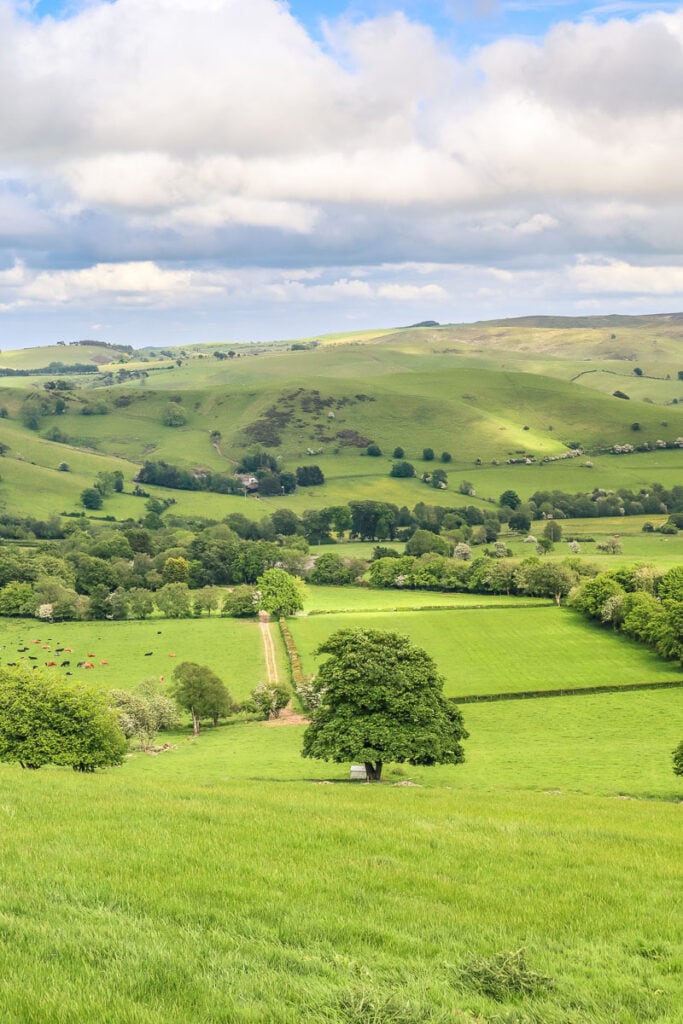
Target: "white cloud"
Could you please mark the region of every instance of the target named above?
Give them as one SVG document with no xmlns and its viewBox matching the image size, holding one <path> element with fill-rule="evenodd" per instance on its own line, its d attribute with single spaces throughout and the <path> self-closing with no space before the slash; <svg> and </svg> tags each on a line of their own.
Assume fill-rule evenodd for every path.
<svg viewBox="0 0 683 1024">
<path fill-rule="evenodd" d="M 630 264 L 620 259 L 600 262 L 584 261 L 570 270 L 571 279 L 581 292 L 602 293 L 612 294 L 617 293 L 658 296 L 663 295 L 679 295 L 683 303 L 683 266 L 671 265 L 661 265 L 651 266 Z"/>
<path fill-rule="evenodd" d="M 281 303 L 307 302 L 322 303 L 388 300 L 399 303 L 439 300 L 449 297 L 442 285 L 418 283 L 409 280 L 391 281 L 369 281 L 364 278 L 371 272 L 369 268 L 358 268 L 352 278 L 318 268 L 297 273 L 284 269 L 244 269 L 236 271 L 216 268 L 198 270 L 164 268 L 151 261 L 113 264 L 98 264 L 82 269 L 50 271 L 31 271 L 21 261 L 0 273 L 0 309 L 7 311 L 22 308 L 49 308 L 70 304 L 131 306 L 157 308 L 202 304 L 228 300 L 269 300 Z M 385 268 L 384 277 L 404 277 L 404 268 Z M 323 274 L 329 279 L 320 281 Z"/>
<path fill-rule="evenodd" d="M 683 220 L 683 7 L 635 18 L 558 24 L 541 41 L 507 37 L 458 59 L 428 28 L 399 13 L 358 22 L 344 19 L 328 23 L 322 44 L 312 39 L 280 0 L 95 0 L 69 19 L 32 21 L 20 16 L 18 1 L 0 0 L 0 91 L 13 99 L 0 109 L 0 227 L 0 266 L 22 256 L 23 270 L 0 271 L 0 297 L 5 309 L 97 303 L 177 309 L 215 302 L 310 303 L 444 303 L 464 293 L 506 296 L 528 286 L 528 302 L 605 288 L 605 295 L 638 293 L 658 274 L 639 262 L 661 263 L 664 271 L 651 295 L 677 293 L 675 267 Z M 576 252 L 587 255 L 563 280 L 560 267 L 574 267 Z M 2 277 L 22 273 L 19 283 Z"/>
</svg>

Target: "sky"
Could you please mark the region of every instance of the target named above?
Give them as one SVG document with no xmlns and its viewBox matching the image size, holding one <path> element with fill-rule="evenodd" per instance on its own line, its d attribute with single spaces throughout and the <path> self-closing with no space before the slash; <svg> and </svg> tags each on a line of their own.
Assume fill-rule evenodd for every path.
<svg viewBox="0 0 683 1024">
<path fill-rule="evenodd" d="M 664 312 L 683 311 L 683 4 L 632 0 L 288 0 L 0 0 L 0 349 L 90 338 L 137 345 L 278 339 L 434 320 L 447 323 L 523 315 Z"/>
</svg>

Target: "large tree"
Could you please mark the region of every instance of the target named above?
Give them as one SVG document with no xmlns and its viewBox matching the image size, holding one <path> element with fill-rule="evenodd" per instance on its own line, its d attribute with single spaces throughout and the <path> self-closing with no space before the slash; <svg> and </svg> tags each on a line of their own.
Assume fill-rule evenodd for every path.
<svg viewBox="0 0 683 1024">
<path fill-rule="evenodd" d="M 258 605 L 259 609 L 267 612 L 274 617 L 279 618 L 291 615 L 303 609 L 303 586 L 302 581 L 281 569 L 273 568 L 263 573 L 257 581 L 257 590 L 259 594 Z"/>
<path fill-rule="evenodd" d="M 338 762 L 360 761 L 365 764 L 369 781 L 380 781 L 384 762 L 407 762 L 414 765 L 457 764 L 465 760 L 461 741 L 467 737 L 460 711 L 442 695 L 443 679 L 429 655 L 400 634 L 370 629 L 357 628 L 336 631 L 315 652 L 330 655 L 320 668 L 315 686 L 323 696 L 304 735 L 303 756 Z"/>
<path fill-rule="evenodd" d="M 198 735 L 200 730 L 200 719 L 209 717 L 215 725 L 220 718 L 224 718 L 238 710 L 236 704 L 222 681 L 210 668 L 195 663 L 183 662 L 176 667 L 173 675 L 172 696 L 180 706 L 190 712 L 193 722 L 194 735 Z"/>
<path fill-rule="evenodd" d="M 126 742 L 114 712 L 109 708 L 103 695 L 83 686 L 68 685 L 60 679 L 21 669 L 1 669 L 0 674 L 0 761 L 18 762 L 23 768 L 36 769 L 48 764 L 73 766 L 74 770 L 89 772 L 101 767 L 121 764 L 126 750 Z"/>
</svg>

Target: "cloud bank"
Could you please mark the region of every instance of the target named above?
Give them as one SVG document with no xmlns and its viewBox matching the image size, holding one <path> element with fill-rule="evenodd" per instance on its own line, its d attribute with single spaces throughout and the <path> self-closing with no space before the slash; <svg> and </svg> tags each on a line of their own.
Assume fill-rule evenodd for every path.
<svg viewBox="0 0 683 1024">
<path fill-rule="evenodd" d="M 427 27 L 398 12 L 360 22 L 342 19 L 326 25 L 322 42 L 313 40 L 280 0 L 126 0 L 89 4 L 68 19 L 29 21 L 14 2 L 0 1 L 0 261 L 0 330 L 4 341 L 32 316 L 84 318 L 103 307 L 196 322 L 197 311 L 209 316 L 211 331 L 257 337 L 332 329 L 362 315 L 387 324 L 436 315 L 456 320 L 518 312 L 583 310 L 587 301 L 602 302 L 605 308 L 683 307 L 683 262 L 679 240 L 683 218 L 683 8 L 634 18 L 557 24 L 543 39 L 504 38 L 459 57 Z"/>
</svg>

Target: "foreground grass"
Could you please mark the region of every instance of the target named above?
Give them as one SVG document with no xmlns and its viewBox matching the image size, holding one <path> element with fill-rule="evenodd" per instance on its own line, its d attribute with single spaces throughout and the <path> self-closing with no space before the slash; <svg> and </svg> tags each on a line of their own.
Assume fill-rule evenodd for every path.
<svg viewBox="0 0 683 1024">
<path fill-rule="evenodd" d="M 109 1024 L 272 1022 L 330 1024 L 460 1022 L 571 1024 L 675 1024 L 681 996 L 681 925 L 669 888 L 679 863 L 679 808 L 672 803 L 481 789 L 465 767 L 424 772 L 427 788 L 312 785 L 305 778 L 328 772 L 299 759 L 300 729 L 269 729 L 254 725 L 218 729 L 157 758 L 138 756 L 121 769 L 85 778 L 55 768 L 30 775 L 12 767 L 0 768 L 0 813 L 5 821 L 2 866 L 0 1017 L 7 1024 L 77 1024 L 94 1019 Z M 549 980 L 525 997 L 505 988 L 494 998 L 482 992 L 469 960 L 523 947 L 531 969 Z M 479 746 L 471 749 L 472 772 L 488 774 Z M 624 761 L 637 750 L 640 736 L 624 744 Z M 337 765 L 330 774 L 340 778 L 347 770 Z"/>
<path fill-rule="evenodd" d="M 431 655 L 446 678 L 445 693 L 460 695 L 674 680 L 683 678 L 679 665 L 659 658 L 643 646 L 583 620 L 574 612 L 549 606 L 533 608 L 512 606 L 508 608 L 496 608 L 426 611 L 420 613 L 357 611 L 291 620 L 290 627 L 307 672 L 314 672 L 316 663 L 313 652 L 324 639 L 337 629 L 359 627 L 392 630 L 406 635 Z"/>
</svg>

